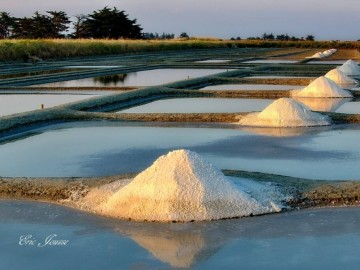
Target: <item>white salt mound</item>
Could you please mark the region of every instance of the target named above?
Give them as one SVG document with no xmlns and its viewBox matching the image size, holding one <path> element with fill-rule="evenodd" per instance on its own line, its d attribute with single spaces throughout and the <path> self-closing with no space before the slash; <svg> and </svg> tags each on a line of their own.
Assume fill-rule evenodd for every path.
<svg viewBox="0 0 360 270">
<path fill-rule="evenodd" d="M 322 52 L 318 52 L 316 53 L 312 56 L 309 58 L 325 58 L 326 57 Z"/>
<path fill-rule="evenodd" d="M 339 84 L 344 85 L 353 84 L 357 84 L 357 81 L 349 77 L 339 69 L 333 69 L 326 73 L 325 76 L 326 78 L 330 79 L 336 83 Z"/>
<path fill-rule="evenodd" d="M 316 97 L 331 98 L 352 97 L 351 93 L 343 89 L 339 86 L 333 81 L 323 76 L 321 76 L 308 85 L 308 86 L 301 90 L 296 90 L 292 92 L 292 96 L 295 97 Z"/>
<path fill-rule="evenodd" d="M 323 52 L 318 52 L 311 56 L 305 58 L 319 58 L 317 59 L 325 58 L 330 56 L 336 52 L 338 51 L 335 49 L 330 49 L 328 50 L 327 50 Z"/>
<path fill-rule="evenodd" d="M 259 113 L 251 113 L 240 119 L 239 124 L 248 126 L 271 127 L 294 127 L 315 126 L 319 126 L 330 125 L 331 121 L 328 117 L 311 111 L 306 107 L 302 104 L 297 102 L 293 99 L 289 98 L 280 98 L 272 103 L 261 112 Z"/>
<path fill-rule="evenodd" d="M 339 71 L 340 70 L 347 75 L 360 75 L 360 69 L 357 63 L 354 61 L 350 59 L 351 60 L 347 60 L 343 65 L 339 67 Z"/>
<path fill-rule="evenodd" d="M 340 107 L 351 100 L 351 98 L 311 98 L 305 97 L 307 98 L 299 97 L 294 97 L 295 100 L 303 104 L 311 110 L 313 111 L 328 112 L 334 112 Z"/>
<path fill-rule="evenodd" d="M 222 172 L 204 160 L 196 153 L 185 150 L 177 150 L 160 157 L 148 168 L 137 176 L 127 185 L 112 195 L 108 200 L 97 207 L 96 212 L 115 217 L 143 221 L 178 221 L 182 222 L 220 219 L 262 214 L 277 211 L 277 207 L 264 206 L 240 190 L 225 177 Z"/>
</svg>

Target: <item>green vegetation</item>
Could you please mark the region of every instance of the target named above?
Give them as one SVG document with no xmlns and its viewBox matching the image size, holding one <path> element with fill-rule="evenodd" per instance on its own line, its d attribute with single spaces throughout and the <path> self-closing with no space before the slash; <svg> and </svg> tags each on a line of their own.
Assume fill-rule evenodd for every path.
<svg viewBox="0 0 360 270">
<path fill-rule="evenodd" d="M 206 38 L 202 39 L 196 38 L 190 38 L 188 39 L 160 40 L 99 40 L 83 39 L 79 40 L 63 39 L 14 40 L 10 39 L 6 39 L 0 40 L 0 61 L 27 61 L 33 59 L 40 59 L 63 58 L 82 56 L 109 55 L 132 53 L 138 53 L 156 51 L 197 49 L 218 48 L 248 48 L 252 47 L 257 48 L 286 48 L 290 47 L 297 48 L 315 48 L 324 49 L 328 48 L 347 49 L 360 49 L 360 42 L 313 41 L 276 41 L 248 40 L 225 40 Z"/>
<path fill-rule="evenodd" d="M 142 28 L 137 23 L 137 19 L 130 20 L 125 12 L 119 10 L 115 7 L 112 9 L 106 7 L 101 10 L 95 11 L 91 14 L 84 16 L 77 17 L 77 21 L 75 23 L 75 31 L 70 37 L 77 38 L 92 38 L 99 39 L 103 38 L 114 39 L 125 38 L 134 39 L 138 39 L 142 37 Z"/>
<path fill-rule="evenodd" d="M 275 41 L 273 40 L 282 41 L 315 41 L 315 37 L 312 35 L 308 35 L 304 38 L 305 37 L 301 37 L 289 36 L 288 34 L 284 34 L 276 35 L 276 37 L 273 33 L 267 34 L 269 33 L 265 33 L 260 37 L 249 37 L 246 39 L 251 40 L 258 40 Z M 237 40 L 241 39 L 242 38 L 238 37 Z M 230 38 L 233 40 L 235 40 L 235 38 Z"/>
</svg>

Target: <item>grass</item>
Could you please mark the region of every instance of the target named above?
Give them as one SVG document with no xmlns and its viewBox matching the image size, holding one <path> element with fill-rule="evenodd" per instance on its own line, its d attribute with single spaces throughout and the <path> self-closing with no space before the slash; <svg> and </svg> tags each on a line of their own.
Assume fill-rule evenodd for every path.
<svg viewBox="0 0 360 270">
<path fill-rule="evenodd" d="M 0 40 L 0 61 L 25 61 L 33 59 L 65 58 L 74 57 L 102 55 L 109 55 L 160 51 L 173 50 L 199 49 L 216 48 L 241 48 L 245 47 L 264 48 L 269 48 L 273 47 L 282 48 L 315 48 L 324 49 L 329 48 L 356 49 L 360 49 L 360 42 L 350 42 L 318 41 L 313 42 L 305 41 L 289 41 L 285 42 L 275 41 L 249 40 L 232 41 L 209 38 L 191 38 L 189 39 L 161 40 L 67 40 L 63 39 L 53 40 L 48 39 L 42 40 Z"/>
</svg>

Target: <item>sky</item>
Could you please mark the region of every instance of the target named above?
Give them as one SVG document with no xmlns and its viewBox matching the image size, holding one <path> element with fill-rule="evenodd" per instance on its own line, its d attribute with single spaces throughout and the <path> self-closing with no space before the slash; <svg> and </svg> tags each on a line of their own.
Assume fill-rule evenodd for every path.
<svg viewBox="0 0 360 270">
<path fill-rule="evenodd" d="M 360 7 L 359 0 L 101 0 L 10 0 L 0 0 L 0 10 L 8 12 L 12 15 L 17 17 L 30 16 L 36 11 L 44 13 L 48 10 L 64 11 L 69 15 L 88 14 L 105 6 L 116 7 L 121 10 L 125 10 L 130 19 L 137 19 L 144 32 L 173 33 L 177 36 L 182 32 L 186 32 L 191 36 L 214 37 L 224 38 L 237 37 L 245 38 L 251 36 L 260 36 L 264 33 L 287 34 L 301 37 L 310 34 L 314 35 L 317 40 L 360 40 Z"/>
</svg>

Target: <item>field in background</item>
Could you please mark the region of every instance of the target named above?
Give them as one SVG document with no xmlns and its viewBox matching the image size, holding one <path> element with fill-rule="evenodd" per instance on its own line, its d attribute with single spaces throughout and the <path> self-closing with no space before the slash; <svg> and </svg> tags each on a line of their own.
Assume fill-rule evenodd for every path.
<svg viewBox="0 0 360 270">
<path fill-rule="evenodd" d="M 0 40 L 0 61 L 27 61 L 33 59 L 41 59 L 62 58 L 82 56 L 101 55 L 106 55 L 160 51 L 192 49 L 223 48 L 242 48 L 246 47 L 279 48 L 302 48 L 325 49 L 331 48 L 344 49 L 360 49 L 360 42 L 315 41 L 274 41 L 252 40 L 242 40 L 238 41 L 200 38 L 162 40 L 68 40 L 64 39 L 50 40 Z"/>
</svg>

